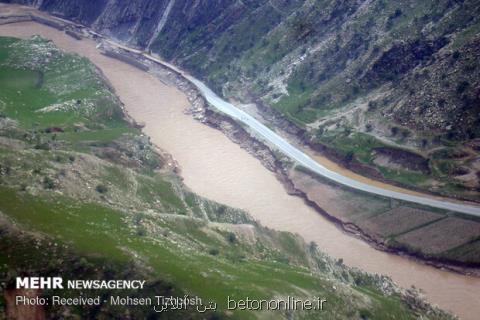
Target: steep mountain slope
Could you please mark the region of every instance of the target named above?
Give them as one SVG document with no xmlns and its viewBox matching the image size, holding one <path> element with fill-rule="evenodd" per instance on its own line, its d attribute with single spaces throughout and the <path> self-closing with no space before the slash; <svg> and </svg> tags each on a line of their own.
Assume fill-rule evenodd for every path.
<svg viewBox="0 0 480 320">
<path fill-rule="evenodd" d="M 294 294 L 306 298 L 327 296 L 329 309 L 321 312 L 321 318 L 413 319 L 419 316 L 432 319 L 449 319 L 447 315 L 422 302 L 413 291 L 401 291 L 387 278 L 368 275 L 344 266 L 341 261 L 334 261 L 320 252 L 314 243 L 307 245 L 297 235 L 269 230 L 257 224 L 244 212 L 201 198 L 188 190 L 168 165 L 168 156 L 157 153 L 148 140 L 125 117 L 120 103 L 94 65 L 86 59 L 60 50 L 51 42 L 39 37 L 28 39 L 0 38 L 0 252 L 0 276 L 5 283 L 0 300 L 0 317 L 15 314 L 20 309 L 11 298 L 20 293 L 14 289 L 15 276 L 62 274 L 64 278 L 83 279 L 148 279 L 147 290 L 130 290 L 119 293 L 111 290 L 83 291 L 84 296 L 130 295 L 134 297 L 199 295 L 202 300 L 218 302 L 219 311 L 200 314 L 193 308 L 161 315 L 167 319 L 247 319 L 259 317 L 258 313 L 247 311 L 226 312 L 226 295 L 272 298 Z M 95 318 L 124 319 L 153 318 L 159 316 L 151 306 L 130 307 L 104 304 L 100 307 L 86 306 L 39 307 L 34 310 L 40 318 Z M 33 295 L 75 297 L 79 292 L 46 290 Z M 318 319 L 319 313 L 297 312 L 295 318 Z M 282 311 L 259 315 L 266 318 L 289 317 Z"/>
<path fill-rule="evenodd" d="M 47 0 L 43 1 L 16 1 L 37 6 L 41 9 L 91 26 L 98 31 L 157 54 L 180 65 L 206 81 L 220 94 L 246 102 L 256 101 L 262 104 L 264 113 L 273 113 L 291 121 L 293 131 L 318 149 L 329 149 L 328 154 L 354 170 L 399 184 L 478 200 L 480 162 L 478 158 L 480 128 L 479 57 L 480 5 L 476 0 L 408 1 L 396 2 L 380 0 L 350 1 L 297 1 L 293 0 L 249 1 L 190 1 L 172 0 L 160 1 L 144 0 L 128 1 L 118 0 L 89 2 L 74 0 L 62 1 Z"/>
</svg>

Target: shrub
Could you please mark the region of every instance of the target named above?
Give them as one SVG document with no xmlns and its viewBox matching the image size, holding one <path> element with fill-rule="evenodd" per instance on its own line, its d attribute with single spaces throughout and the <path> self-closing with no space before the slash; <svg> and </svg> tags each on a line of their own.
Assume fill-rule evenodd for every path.
<svg viewBox="0 0 480 320">
<path fill-rule="evenodd" d="M 45 142 L 46 143 L 39 143 L 34 146 L 35 149 L 40 150 L 50 150 L 50 148 L 49 144 Z"/>
<path fill-rule="evenodd" d="M 145 227 L 140 225 L 140 226 L 137 227 L 136 232 L 137 236 L 143 237 L 144 236 L 147 234 L 146 228 Z"/>
<path fill-rule="evenodd" d="M 99 193 L 103 194 L 107 192 L 108 190 L 106 186 L 102 184 L 100 184 L 96 186 L 96 191 Z"/>
<path fill-rule="evenodd" d="M 421 140 L 422 148 L 426 148 L 428 145 L 428 140 L 427 139 L 423 139 Z"/>
<path fill-rule="evenodd" d="M 467 88 L 470 84 L 468 81 L 464 81 L 460 82 L 457 86 L 456 91 L 458 94 L 462 94 Z"/>
<path fill-rule="evenodd" d="M 145 216 L 141 213 L 136 213 L 133 218 L 133 223 L 137 226 L 139 226 L 141 223 L 144 217 Z"/>
<path fill-rule="evenodd" d="M 11 171 L 11 167 L 8 165 L 1 165 L 0 163 L 0 175 L 9 175 Z"/>
<path fill-rule="evenodd" d="M 359 311 L 360 319 L 365 320 L 369 319 L 373 317 L 372 313 L 370 311 L 366 309 L 362 309 Z"/>
<path fill-rule="evenodd" d="M 232 232 L 230 232 L 228 233 L 226 239 L 227 237 L 228 242 L 232 244 L 236 242 L 236 235 Z"/>
<path fill-rule="evenodd" d="M 396 136 L 398 134 L 399 130 L 399 128 L 397 127 L 393 127 L 392 126 L 391 131 L 392 136 Z"/>
<path fill-rule="evenodd" d="M 410 131 L 406 129 L 402 130 L 402 137 L 405 138 L 409 137 L 410 135 Z"/>
<path fill-rule="evenodd" d="M 398 8 L 397 8 L 394 13 L 393 16 L 395 18 L 396 18 L 402 15 L 402 10 Z"/>
<path fill-rule="evenodd" d="M 352 151 L 348 151 L 344 157 L 344 160 L 347 164 L 351 162 L 354 158 L 354 152 Z"/>
<path fill-rule="evenodd" d="M 219 250 L 216 248 L 211 248 L 208 252 L 209 254 L 213 256 L 217 256 L 219 254 Z"/>
<path fill-rule="evenodd" d="M 43 180 L 43 185 L 45 189 L 54 189 L 55 187 L 55 183 L 50 177 L 46 176 L 45 176 Z"/>
<path fill-rule="evenodd" d="M 323 127 L 319 127 L 316 132 L 315 135 L 315 136 L 317 139 L 321 139 L 322 135 L 324 134 L 325 130 Z"/>
</svg>

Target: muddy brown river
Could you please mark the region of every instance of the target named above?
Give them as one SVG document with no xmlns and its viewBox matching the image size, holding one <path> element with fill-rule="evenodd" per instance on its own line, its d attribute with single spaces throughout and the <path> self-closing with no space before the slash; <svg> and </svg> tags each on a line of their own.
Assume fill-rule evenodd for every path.
<svg viewBox="0 0 480 320">
<path fill-rule="evenodd" d="M 23 22 L 0 26 L 0 36 L 28 37 L 37 34 L 54 41 L 56 45 L 70 52 L 74 52 L 89 58 L 101 69 L 112 84 L 130 115 L 138 121 L 146 124 L 144 132 L 149 135 L 154 143 L 171 154 L 178 161 L 185 184 L 198 194 L 228 205 L 244 209 L 264 225 L 275 229 L 297 233 L 304 237 L 306 241 L 316 241 L 320 249 L 337 258 L 343 258 L 347 265 L 357 267 L 369 272 L 385 274 L 389 276 L 400 285 L 406 287 L 413 285 L 423 290 L 429 301 L 455 313 L 463 319 L 477 319 L 480 314 L 480 279 L 456 274 L 424 265 L 409 259 L 375 250 L 365 243 L 344 233 L 303 202 L 300 198 L 288 195 L 281 184 L 272 173 L 265 169 L 259 161 L 231 141 L 219 131 L 202 124 L 182 112 L 189 105 L 185 95 L 176 88 L 164 84 L 151 75 L 124 63 L 104 56 L 96 48 L 96 43 L 90 40 L 78 41 L 57 30 L 31 22 Z"/>
</svg>

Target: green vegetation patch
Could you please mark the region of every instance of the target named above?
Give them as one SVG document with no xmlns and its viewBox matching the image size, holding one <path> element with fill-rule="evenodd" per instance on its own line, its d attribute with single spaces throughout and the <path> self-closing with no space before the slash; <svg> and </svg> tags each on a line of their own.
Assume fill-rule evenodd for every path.
<svg viewBox="0 0 480 320">
<path fill-rule="evenodd" d="M 152 145 L 125 121 L 120 104 L 91 63 L 86 59 L 60 51 L 49 41 L 35 37 L 27 40 L 0 38 L 0 74 L 9 74 L 0 78 L 0 99 L 2 103 L 0 162 L 0 210 L 2 217 L 13 222 L 13 227 L 48 240 L 49 246 L 37 241 L 38 248 L 67 247 L 71 250 L 63 259 L 70 262 L 71 256 L 86 257 L 88 263 L 71 264 L 89 270 L 104 269 L 105 262 L 112 264 L 116 274 L 136 276 L 133 265 L 146 272 L 159 287 L 157 293 L 198 295 L 205 301 L 211 300 L 218 303 L 220 311 L 211 318 L 253 319 L 264 315 L 256 312 L 236 311 L 231 314 L 223 313 L 226 307 L 225 297 L 265 299 L 292 296 L 307 298 L 326 297 L 328 305 L 321 315 L 326 319 L 353 318 L 368 314 L 373 318 L 392 319 L 411 319 L 414 314 L 395 289 L 389 293 L 381 294 L 385 286 L 395 288 L 388 279 L 360 273 L 335 262 L 311 246 L 307 247 L 299 237 L 261 228 L 244 212 L 206 200 L 188 191 L 170 169 L 163 167 L 163 159 L 153 151 Z M 1 231 L 0 243 L 28 250 L 28 240 L 21 237 L 13 238 Z M 2 278 L 8 270 L 24 271 L 19 262 L 7 259 L 1 255 Z M 37 275 L 46 269 L 25 259 L 23 266 Z M 319 313 L 297 313 L 299 318 L 316 319 Z M 368 295 L 352 283 L 373 286 Z M 128 275 L 117 270 L 119 265 L 128 266 Z M 278 318 L 281 314 L 273 313 L 264 317 Z M 106 273 L 97 277 L 111 277 L 113 273 Z M 146 314 L 137 314 L 132 315 L 143 319 Z M 59 267 L 53 263 L 51 271 Z M 31 258 L 38 257 L 39 250 Z"/>
</svg>

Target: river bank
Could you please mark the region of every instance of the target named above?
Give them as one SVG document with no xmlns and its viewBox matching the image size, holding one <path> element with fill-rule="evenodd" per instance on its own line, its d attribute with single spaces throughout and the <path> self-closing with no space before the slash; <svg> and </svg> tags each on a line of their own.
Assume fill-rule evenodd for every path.
<svg viewBox="0 0 480 320">
<path fill-rule="evenodd" d="M 244 149 L 259 160 L 266 168 L 274 173 L 279 181 L 283 184 L 287 193 L 301 198 L 310 206 L 327 219 L 333 223 L 343 231 L 367 243 L 376 249 L 390 253 L 407 257 L 412 259 L 419 263 L 423 263 L 441 269 L 445 269 L 462 274 L 480 277 L 480 271 L 477 265 L 429 257 L 421 252 L 416 253 L 408 250 L 392 246 L 371 234 L 360 226 L 349 221 L 346 221 L 326 211 L 322 206 L 322 202 L 311 199 L 308 195 L 309 191 L 295 184 L 294 180 L 291 174 L 293 164 L 280 155 L 272 152 L 270 148 L 247 132 L 242 126 L 230 118 L 217 112 L 208 109 L 207 104 L 204 100 L 202 103 L 197 103 L 188 110 L 196 119 L 224 133 L 233 142 L 238 144 Z M 313 178 L 317 178 L 316 174 L 311 172 L 303 172 Z M 195 99 L 201 99 L 201 95 L 197 95 Z M 194 87 L 189 89 L 195 91 Z"/>
<path fill-rule="evenodd" d="M 277 152 L 273 152 L 271 148 L 264 142 L 256 137 L 238 122 L 211 107 L 196 87 L 189 82 L 178 69 L 170 69 L 169 66 L 151 59 L 145 59 L 145 55 L 135 52 L 128 51 L 123 48 L 107 45 L 106 51 L 119 50 L 122 54 L 118 54 L 123 62 L 136 61 L 141 61 L 141 66 L 150 65 L 150 69 L 162 82 L 166 82 L 180 89 L 187 97 L 191 106 L 184 112 L 202 123 L 219 130 L 231 140 L 259 160 L 269 170 L 274 173 L 277 178 L 283 185 L 288 194 L 297 196 L 303 199 L 305 203 L 314 209 L 324 217 L 345 232 L 367 243 L 374 248 L 389 253 L 407 257 L 421 263 L 441 269 L 445 269 L 458 273 L 473 276 L 480 276 L 479 263 L 466 263 L 439 257 L 433 257 L 417 250 L 412 250 L 405 246 L 392 245 L 383 239 L 374 235 L 357 224 L 325 210 L 327 203 L 322 199 L 312 199 L 309 195 L 309 190 L 296 185 L 291 173 L 295 165 L 286 157 Z M 318 176 L 309 171 L 303 172 L 314 179 Z M 141 70 L 146 70 L 133 63 L 129 63 Z M 155 72 L 155 67 L 161 68 Z M 411 194 L 416 194 L 413 190 Z"/>
<path fill-rule="evenodd" d="M 338 258 L 343 258 L 345 263 L 372 272 L 389 274 L 397 283 L 407 287 L 413 284 L 417 287 L 424 289 L 429 299 L 443 307 L 452 310 L 466 319 L 474 319 L 478 310 L 474 309 L 477 304 L 478 280 L 453 274 L 414 263 L 406 259 L 379 252 L 350 237 L 346 236 L 312 209 L 307 207 L 300 198 L 287 195 L 275 176 L 264 169 L 261 164 L 238 146 L 233 144 L 221 132 L 211 129 L 184 113 L 184 109 L 190 107 L 187 98 L 175 89 L 164 85 L 153 76 L 99 54 L 95 43 L 83 40 L 78 41 L 51 29 L 31 24 L 22 29 L 19 25 L 4 31 L 21 36 L 37 33 L 52 39 L 66 50 L 74 51 L 86 56 L 99 66 L 111 81 L 130 115 L 139 122 L 145 123 L 145 131 L 157 145 L 173 154 L 180 166 L 186 184 L 196 191 L 212 199 L 246 209 L 259 221 L 272 228 L 299 233 L 308 241 L 316 241 L 321 249 Z M 129 79 L 124 76 L 128 71 Z"/>
</svg>

